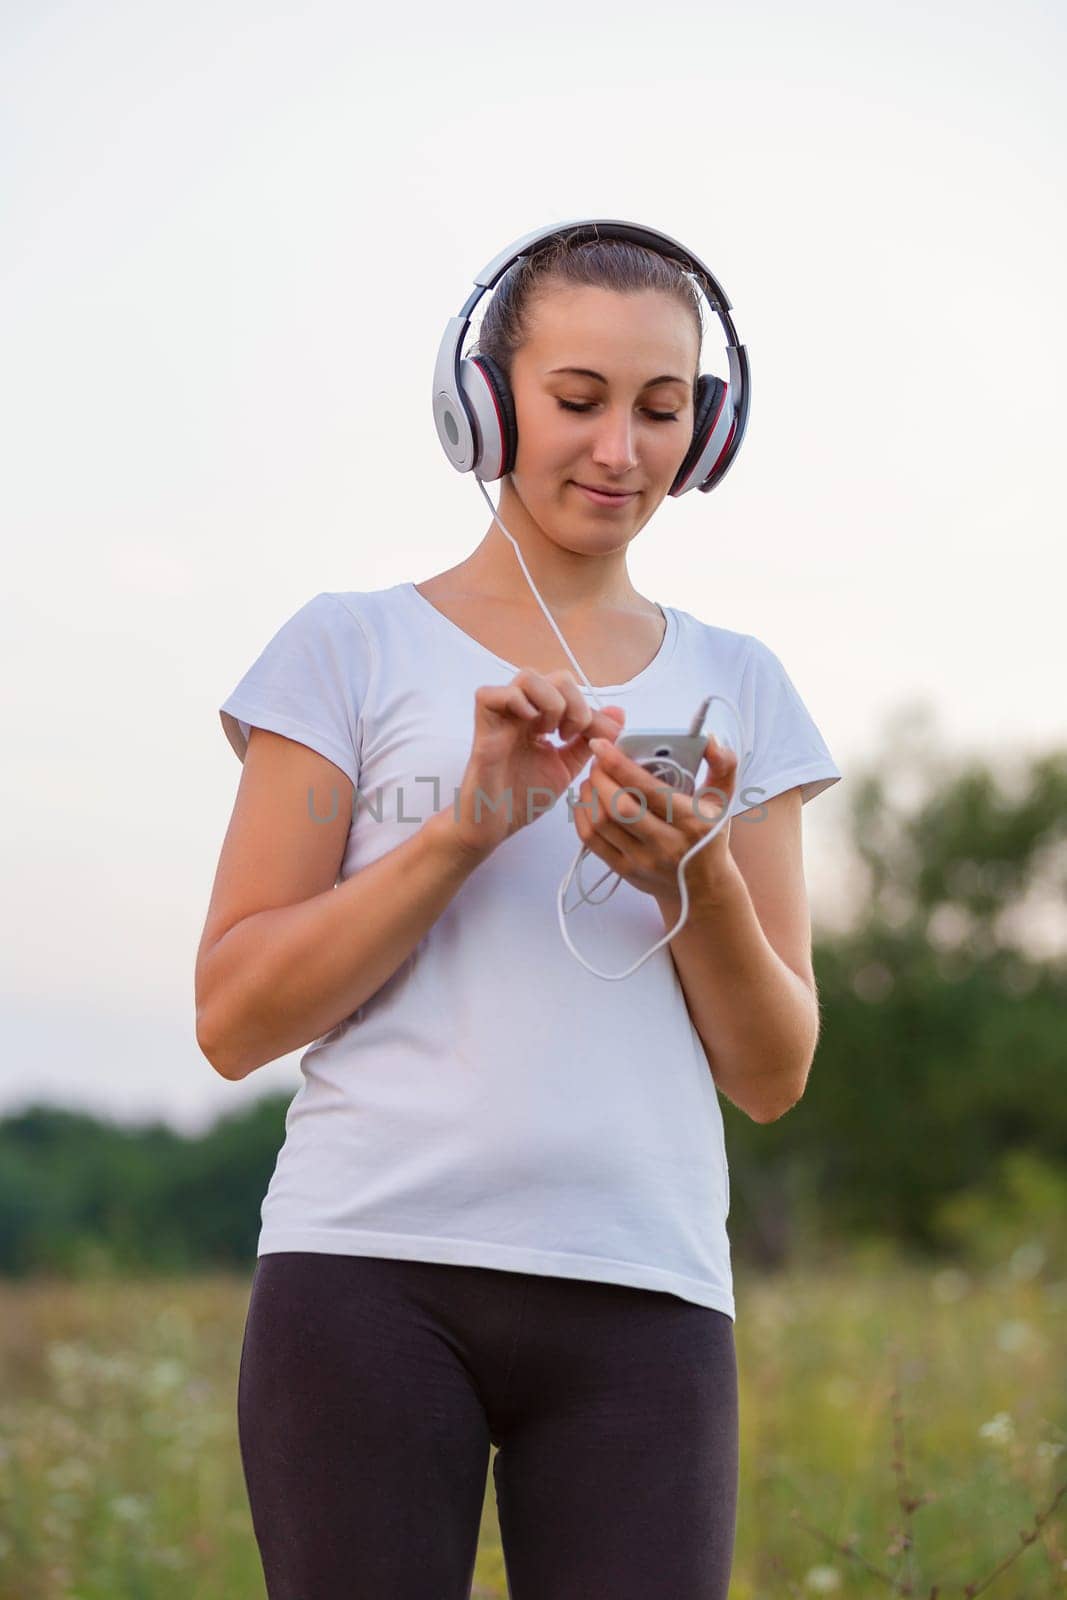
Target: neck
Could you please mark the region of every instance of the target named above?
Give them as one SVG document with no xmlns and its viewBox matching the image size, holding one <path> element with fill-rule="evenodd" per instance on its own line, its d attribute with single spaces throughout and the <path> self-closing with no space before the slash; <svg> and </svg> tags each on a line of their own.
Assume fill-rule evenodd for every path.
<svg viewBox="0 0 1067 1600">
<path fill-rule="evenodd" d="M 592 554 L 570 551 L 547 537 L 522 501 L 509 475 L 502 480 L 498 515 L 517 544 L 536 588 L 555 616 L 614 608 L 623 610 L 656 613 L 656 608 L 639 594 L 632 585 L 626 565 L 626 547 Z M 494 518 L 480 543 L 467 559 L 450 570 L 452 576 L 470 591 L 503 604 L 536 605 L 514 548 Z"/>
</svg>

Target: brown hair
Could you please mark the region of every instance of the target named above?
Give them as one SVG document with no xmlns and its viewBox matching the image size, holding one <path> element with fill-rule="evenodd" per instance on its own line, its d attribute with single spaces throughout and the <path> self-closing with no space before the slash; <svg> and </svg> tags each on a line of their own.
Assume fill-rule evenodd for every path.
<svg viewBox="0 0 1067 1600">
<path fill-rule="evenodd" d="M 514 263 L 497 283 L 479 329 L 477 341 L 467 355 L 487 354 L 500 366 L 510 381 L 513 356 L 528 338 L 530 309 L 538 295 L 558 283 L 602 287 L 625 294 L 654 289 L 673 297 L 692 313 L 698 333 L 698 369 L 703 330 L 701 303 L 692 275 L 682 264 L 645 246 L 613 238 L 576 242 L 580 234 L 561 235 L 534 254 Z"/>
</svg>

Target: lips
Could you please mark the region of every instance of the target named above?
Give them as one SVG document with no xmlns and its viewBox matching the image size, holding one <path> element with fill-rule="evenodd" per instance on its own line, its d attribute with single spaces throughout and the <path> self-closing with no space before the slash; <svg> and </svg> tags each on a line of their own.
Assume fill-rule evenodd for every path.
<svg viewBox="0 0 1067 1600">
<path fill-rule="evenodd" d="M 571 481 L 595 503 L 609 506 L 626 504 L 631 499 L 635 497 L 636 491 L 631 491 L 622 493 L 593 486 L 586 485 L 575 480 Z"/>
</svg>

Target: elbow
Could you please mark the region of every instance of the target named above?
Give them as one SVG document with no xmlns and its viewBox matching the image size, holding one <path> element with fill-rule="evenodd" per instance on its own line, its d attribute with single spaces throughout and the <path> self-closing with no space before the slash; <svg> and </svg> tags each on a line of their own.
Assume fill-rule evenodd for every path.
<svg viewBox="0 0 1067 1600">
<path fill-rule="evenodd" d="M 796 1104 L 800 1097 L 792 1100 L 781 1106 L 769 1107 L 761 1107 L 749 1113 L 752 1120 L 761 1125 L 766 1125 L 781 1119 Z"/>
<path fill-rule="evenodd" d="M 230 1066 L 223 1058 L 216 1044 L 208 1041 L 198 1027 L 196 1036 L 198 1047 L 201 1053 L 218 1075 L 229 1081 L 236 1081 L 236 1075 Z"/>
<path fill-rule="evenodd" d="M 196 1038 L 198 1047 L 205 1058 L 221 1078 L 233 1082 L 241 1081 L 251 1069 L 247 1066 L 234 1060 L 226 1051 L 220 1039 L 219 1033 L 212 1029 L 209 1022 L 198 1008 L 196 1020 Z"/>
<path fill-rule="evenodd" d="M 249 1075 L 252 1068 L 234 1061 L 221 1054 L 216 1048 L 210 1051 L 201 1046 L 201 1050 L 205 1057 L 220 1077 L 230 1082 L 239 1082 Z"/>
<path fill-rule="evenodd" d="M 197 1045 L 202 1054 L 219 1076 L 231 1082 L 241 1081 L 252 1070 L 253 1064 L 235 1058 L 233 1047 L 236 1038 L 240 1038 L 241 1028 L 235 1025 L 232 1004 L 227 1007 L 222 1003 L 228 992 L 232 996 L 232 991 L 220 987 L 217 976 L 209 973 L 203 951 L 198 959 L 194 982 L 195 1034 Z"/>
<path fill-rule="evenodd" d="M 787 1094 L 778 1093 L 773 1099 L 766 1099 L 748 1112 L 752 1120 L 762 1125 L 771 1123 L 781 1119 L 802 1099 L 806 1089 L 808 1068 L 802 1074 L 792 1080 Z"/>
<path fill-rule="evenodd" d="M 786 1115 L 802 1098 L 806 1089 L 818 1042 L 820 1029 L 818 1009 L 816 1005 L 812 1008 L 811 1023 L 803 1057 L 796 1068 L 782 1077 L 776 1086 L 777 1092 L 766 1099 L 756 1112 L 751 1112 L 752 1119 L 761 1124 L 767 1124 L 778 1120 Z"/>
<path fill-rule="evenodd" d="M 775 1121 L 784 1114 L 784 1109 L 773 1108 L 768 1104 L 761 1104 L 747 1107 L 749 1118 L 758 1125 L 766 1125 Z"/>
</svg>

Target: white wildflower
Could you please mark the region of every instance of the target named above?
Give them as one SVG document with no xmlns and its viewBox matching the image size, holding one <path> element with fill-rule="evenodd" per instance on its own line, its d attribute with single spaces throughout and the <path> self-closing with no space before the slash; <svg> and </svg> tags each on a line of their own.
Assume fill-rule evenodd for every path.
<svg viewBox="0 0 1067 1600">
<path fill-rule="evenodd" d="M 971 1281 L 967 1273 L 958 1268 L 950 1267 L 939 1270 L 932 1275 L 931 1288 L 934 1299 L 941 1303 L 947 1304 L 959 1301 L 969 1290 Z"/>
<path fill-rule="evenodd" d="M 93 1473 L 88 1463 L 81 1458 L 72 1457 L 61 1461 L 48 1470 L 47 1477 L 51 1486 L 60 1491 L 68 1491 L 88 1488 L 93 1482 Z"/>
<path fill-rule="evenodd" d="M 179 1361 L 167 1358 L 155 1362 L 146 1375 L 146 1387 L 153 1392 L 158 1393 L 169 1392 L 179 1387 L 187 1377 L 186 1369 Z"/>
<path fill-rule="evenodd" d="M 133 1523 L 143 1521 L 147 1513 L 147 1505 L 144 1498 L 132 1495 L 121 1495 L 113 1498 L 111 1502 L 111 1510 L 114 1516 L 121 1520 Z"/>
<path fill-rule="evenodd" d="M 830 1593 L 838 1589 L 841 1584 L 841 1577 L 839 1572 L 836 1568 L 826 1565 L 811 1567 L 806 1574 L 804 1580 L 805 1587 L 817 1593 Z"/>
<path fill-rule="evenodd" d="M 1008 1353 L 1016 1353 L 1028 1346 L 1033 1338 L 1033 1330 L 1029 1324 L 1021 1320 L 1010 1320 L 1002 1323 L 998 1327 L 996 1337 L 999 1348 Z"/>
<path fill-rule="evenodd" d="M 991 1420 L 986 1422 L 979 1427 L 978 1432 L 980 1437 L 988 1439 L 998 1444 L 1008 1444 L 1014 1439 L 1014 1424 L 1010 1414 L 1002 1411 L 997 1413 Z"/>
</svg>

